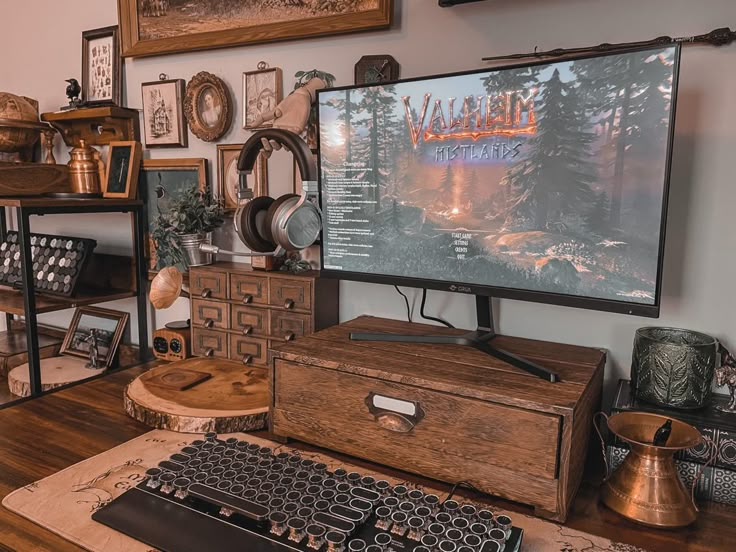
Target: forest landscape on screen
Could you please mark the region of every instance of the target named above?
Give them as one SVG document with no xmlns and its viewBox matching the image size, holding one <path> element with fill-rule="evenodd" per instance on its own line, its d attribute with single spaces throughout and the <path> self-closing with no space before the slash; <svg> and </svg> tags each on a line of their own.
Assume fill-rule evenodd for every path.
<svg viewBox="0 0 736 552">
<path fill-rule="evenodd" d="M 647 305 L 657 302 L 671 130 L 678 47 L 658 48 L 513 68 L 326 91 L 319 94 L 321 200 L 324 216 L 323 267 L 324 271 L 400 277 L 540 292 Z"/>
</svg>

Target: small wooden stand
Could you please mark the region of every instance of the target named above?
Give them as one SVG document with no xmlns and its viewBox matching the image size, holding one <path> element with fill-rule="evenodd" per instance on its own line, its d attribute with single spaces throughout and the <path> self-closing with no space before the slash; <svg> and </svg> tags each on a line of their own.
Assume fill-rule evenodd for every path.
<svg viewBox="0 0 736 552">
<path fill-rule="evenodd" d="M 66 111 L 42 113 L 41 120 L 47 122 L 58 130 L 67 146 L 77 146 L 81 138 L 89 145 L 106 145 L 113 141 L 127 141 L 140 140 L 139 121 L 139 110 L 110 106 L 83 108 Z"/>
<path fill-rule="evenodd" d="M 227 360 L 192 358 L 151 369 L 129 384 L 124 393 L 124 410 L 133 418 L 154 428 L 191 433 L 213 432 L 222 433 L 257 430 L 266 427 L 268 412 L 268 394 L 267 371 L 262 368 L 246 368 L 240 363 Z M 193 373 L 209 374 L 209 378 L 198 382 Z M 181 385 L 190 377 L 194 385 Z"/>
<path fill-rule="evenodd" d="M 45 391 L 96 376 L 105 370 L 86 368 L 87 359 L 70 356 L 58 356 L 40 359 L 41 383 L 41 390 Z M 11 393 L 20 397 L 27 397 L 31 395 L 28 362 L 11 370 L 8 375 L 8 385 Z"/>
</svg>

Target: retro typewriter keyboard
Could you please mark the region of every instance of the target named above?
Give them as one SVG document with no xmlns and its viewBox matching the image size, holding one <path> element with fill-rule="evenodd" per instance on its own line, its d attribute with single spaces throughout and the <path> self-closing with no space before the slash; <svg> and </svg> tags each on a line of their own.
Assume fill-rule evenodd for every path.
<svg viewBox="0 0 736 552">
<path fill-rule="evenodd" d="M 216 551 L 261 552 L 293 551 L 356 552 L 516 552 L 521 546 L 522 530 L 512 526 L 511 518 L 452 500 L 440 501 L 439 496 L 339 468 L 330 472 L 325 464 L 284 452 L 275 454 L 271 449 L 233 438 L 223 441 L 210 433 L 186 446 L 156 467 L 147 470 L 145 480 L 93 514 L 94 520 L 165 552 Z"/>
</svg>

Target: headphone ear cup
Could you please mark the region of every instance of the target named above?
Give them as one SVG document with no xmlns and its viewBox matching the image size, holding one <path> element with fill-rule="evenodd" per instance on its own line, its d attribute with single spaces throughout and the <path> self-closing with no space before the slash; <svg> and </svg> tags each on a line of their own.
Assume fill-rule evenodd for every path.
<svg viewBox="0 0 736 552">
<path fill-rule="evenodd" d="M 268 196 L 259 196 L 251 200 L 243 206 L 242 211 L 236 221 L 236 227 L 238 235 L 245 245 L 254 252 L 263 253 L 274 251 L 277 247 L 270 239 L 270 232 L 267 225 L 267 216 L 269 208 L 275 203 L 274 199 Z M 269 237 L 265 236 L 267 229 Z"/>
<path fill-rule="evenodd" d="M 283 205 L 289 202 L 293 203 L 295 199 L 302 197 L 298 194 L 285 194 L 276 199 L 268 208 L 265 220 L 264 237 L 276 245 L 277 243 L 274 237 L 273 222 L 278 218 L 277 215 Z"/>
</svg>

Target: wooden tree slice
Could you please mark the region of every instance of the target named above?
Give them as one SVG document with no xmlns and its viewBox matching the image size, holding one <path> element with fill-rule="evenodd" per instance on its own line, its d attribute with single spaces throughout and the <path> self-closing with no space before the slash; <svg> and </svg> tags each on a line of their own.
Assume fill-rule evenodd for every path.
<svg viewBox="0 0 736 552">
<path fill-rule="evenodd" d="M 124 393 L 124 410 L 133 418 L 151 427 L 189 433 L 199 433 L 211 431 L 222 433 L 257 430 L 266 427 L 268 412 L 268 395 L 267 370 L 263 368 L 246 367 L 240 362 L 218 359 L 192 358 L 151 369 L 129 384 Z M 209 378 L 183 389 L 181 384 L 193 373 L 210 374 Z"/>
<path fill-rule="evenodd" d="M 41 383 L 42 392 L 48 390 L 98 375 L 105 370 L 86 368 L 87 359 L 67 355 L 40 359 Z M 13 368 L 8 375 L 8 384 L 10 392 L 17 396 L 26 397 L 31 395 L 28 362 Z"/>
</svg>

